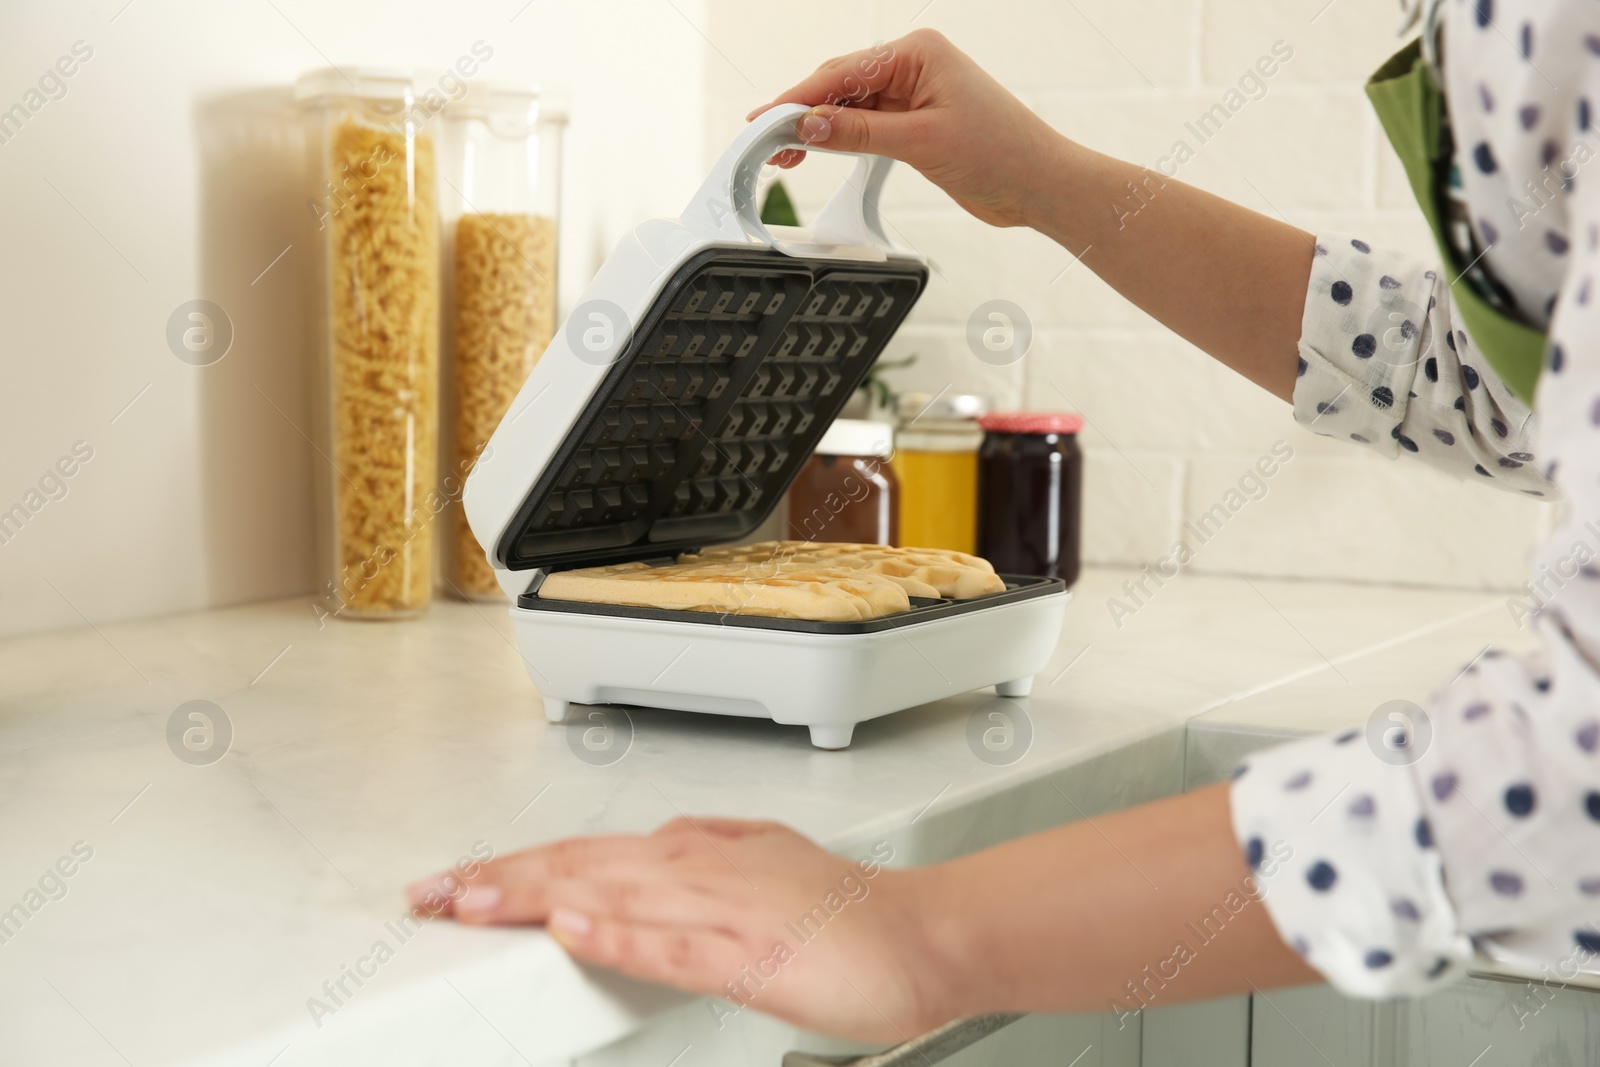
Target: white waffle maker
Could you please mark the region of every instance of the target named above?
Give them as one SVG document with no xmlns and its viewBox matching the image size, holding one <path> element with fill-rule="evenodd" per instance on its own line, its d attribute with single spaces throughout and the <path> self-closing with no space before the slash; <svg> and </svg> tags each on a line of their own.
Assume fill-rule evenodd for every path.
<svg viewBox="0 0 1600 1067">
<path fill-rule="evenodd" d="M 865 155 L 810 228 L 765 227 L 755 205 L 756 176 L 771 154 L 799 144 L 792 131 L 805 107 L 785 104 L 762 115 L 734 140 L 679 220 L 646 220 L 617 245 L 543 355 L 478 461 L 463 495 L 469 523 L 510 596 L 521 652 L 553 723 L 565 720 L 569 704 L 613 703 L 761 718 L 807 727 L 816 747 L 845 748 L 858 722 L 992 684 L 1004 696 L 1025 696 L 1056 645 L 1068 592 L 1056 578 L 1006 577 L 1007 590 L 967 601 L 914 600 L 910 612 L 861 622 L 833 623 L 542 600 L 537 586 L 553 570 L 629 561 L 670 562 L 680 553 L 748 537 L 766 518 L 924 288 L 928 270 L 921 255 L 895 248 L 880 228 L 876 202 L 891 161 Z"/>
</svg>

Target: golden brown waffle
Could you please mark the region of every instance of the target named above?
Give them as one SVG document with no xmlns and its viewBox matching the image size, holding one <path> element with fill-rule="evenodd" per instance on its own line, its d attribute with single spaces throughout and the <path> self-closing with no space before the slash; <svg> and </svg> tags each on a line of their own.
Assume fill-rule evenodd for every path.
<svg viewBox="0 0 1600 1067">
<path fill-rule="evenodd" d="M 943 549 L 901 548 L 872 544 L 828 543 L 797 541 L 771 541 L 748 546 L 716 549 L 696 555 L 680 557 L 680 562 L 701 561 L 712 562 L 739 561 L 775 574 L 786 574 L 795 566 L 816 565 L 866 571 L 899 580 L 911 596 L 966 599 L 1004 590 L 1004 584 L 987 561 L 969 554 Z"/>
<path fill-rule="evenodd" d="M 762 575 L 743 563 L 681 564 L 653 567 L 637 562 L 553 573 L 540 586 L 539 597 L 548 599 L 827 621 L 859 621 L 910 609 L 909 596 L 899 584 L 883 576 L 850 569 L 815 567 L 786 569 L 782 576 Z"/>
<path fill-rule="evenodd" d="M 898 549 L 881 546 L 780 541 L 682 556 L 677 563 L 659 567 L 633 563 L 558 572 L 545 579 L 538 595 L 547 599 L 826 621 L 858 621 L 910 610 L 910 597 L 963 599 L 1003 590 L 1004 584 L 986 561 L 966 554 L 941 550 Z"/>
</svg>

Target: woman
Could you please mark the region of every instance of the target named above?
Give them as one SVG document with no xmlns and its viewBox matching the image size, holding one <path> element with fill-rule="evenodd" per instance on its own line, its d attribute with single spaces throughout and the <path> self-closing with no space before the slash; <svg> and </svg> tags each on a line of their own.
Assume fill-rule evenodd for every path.
<svg viewBox="0 0 1600 1067">
<path fill-rule="evenodd" d="M 1352 996 L 1421 995 L 1461 975 L 1474 947 L 1538 963 L 1592 965 L 1600 951 L 1600 577 L 1586 523 L 1600 518 L 1600 177 L 1584 170 L 1600 95 L 1600 5 L 1569 0 L 1431 0 L 1423 5 L 1423 42 L 1388 63 L 1369 89 L 1439 238 L 1443 267 L 1420 263 L 1353 235 L 1314 235 L 1075 144 L 1053 131 L 936 32 L 918 31 L 884 48 L 832 60 L 776 101 L 814 105 L 797 130 L 806 143 L 893 156 L 915 167 L 982 221 L 1039 228 L 1166 326 L 1289 403 L 1299 422 L 1393 458 L 1403 453 L 1506 491 L 1565 497 L 1565 518 L 1535 560 L 1542 587 L 1542 654 L 1523 660 L 1485 654 L 1435 696 L 1432 745 L 1412 766 L 1389 766 L 1350 733 L 1287 745 L 1253 758 L 1233 782 L 1043 833 L 931 868 L 873 872 L 865 895 L 834 919 L 840 928 L 794 952 L 751 1003 L 809 1029 L 893 1043 L 954 1017 L 990 1011 L 1105 1011 L 1162 962 L 1163 1004 L 1325 979 Z M 718 819 L 673 822 L 652 834 L 566 841 L 488 863 L 452 907 L 464 923 L 543 923 L 575 957 L 701 993 L 726 997 L 747 966 L 770 957 L 790 921 L 858 870 L 778 825 Z M 1187 921 L 1238 901 L 1226 935 L 1170 965 Z M 1153 192 L 1135 218 L 1118 218 L 1129 182 Z M 412 887 L 419 902 L 437 882 Z"/>
</svg>

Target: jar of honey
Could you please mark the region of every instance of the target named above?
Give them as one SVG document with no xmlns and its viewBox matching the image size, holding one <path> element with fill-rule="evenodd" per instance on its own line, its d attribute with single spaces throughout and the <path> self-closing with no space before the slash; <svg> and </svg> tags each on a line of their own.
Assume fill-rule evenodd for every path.
<svg viewBox="0 0 1600 1067">
<path fill-rule="evenodd" d="M 854 419 L 837 419 L 830 426 L 789 489 L 789 536 L 800 540 L 900 546 L 899 517 L 900 505 L 898 480 L 891 465 L 893 427 L 885 423 Z"/>
<path fill-rule="evenodd" d="M 908 545 L 976 553 L 977 534 L 978 452 L 984 436 L 977 420 L 990 408 L 987 398 L 974 394 L 902 394 L 897 403 L 896 449 L 893 464 L 900 481 L 901 515 L 901 538 Z"/>
</svg>

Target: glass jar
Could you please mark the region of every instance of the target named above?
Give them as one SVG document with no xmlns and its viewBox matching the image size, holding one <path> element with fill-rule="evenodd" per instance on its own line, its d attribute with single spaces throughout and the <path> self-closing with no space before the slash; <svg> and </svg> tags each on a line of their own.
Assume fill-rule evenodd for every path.
<svg viewBox="0 0 1600 1067">
<path fill-rule="evenodd" d="M 295 87 L 308 127 L 313 187 L 308 203 L 316 224 L 319 326 L 313 438 L 319 452 L 317 502 L 322 593 L 330 614 L 355 617 L 405 616 L 423 611 L 431 600 L 434 521 L 441 505 L 435 490 L 439 401 L 439 258 L 433 105 L 424 101 L 411 71 L 350 68 L 309 73 Z"/>
<path fill-rule="evenodd" d="M 990 413 L 979 420 L 985 435 L 979 453 L 979 499 L 978 554 L 989 561 L 999 573 L 1058 577 L 1071 586 L 1079 575 L 1082 477 L 1082 455 L 1075 438 L 1082 426 L 1082 417 L 1072 413 Z"/>
<path fill-rule="evenodd" d="M 792 484 L 789 491 L 789 537 L 801 540 L 899 546 L 899 486 L 889 458 L 892 454 L 893 428 L 886 423 L 851 419 L 835 419 Z"/>
<path fill-rule="evenodd" d="M 446 416 L 448 424 L 443 490 L 453 505 L 444 554 L 446 580 L 457 594 L 471 599 L 504 597 L 487 556 L 470 529 L 459 501 L 466 476 L 548 344 L 557 325 L 557 261 L 562 131 L 566 120 L 565 107 L 535 87 L 469 82 L 465 95 L 447 110 L 445 180 L 442 192 L 446 248 Z"/>
<path fill-rule="evenodd" d="M 913 393 L 900 396 L 895 407 L 898 420 L 893 466 L 900 483 L 900 535 L 906 545 L 959 551 L 971 554 L 976 553 L 978 450 L 984 435 L 977 421 L 990 407 L 987 399 L 978 395 Z"/>
</svg>

